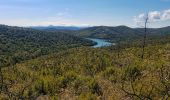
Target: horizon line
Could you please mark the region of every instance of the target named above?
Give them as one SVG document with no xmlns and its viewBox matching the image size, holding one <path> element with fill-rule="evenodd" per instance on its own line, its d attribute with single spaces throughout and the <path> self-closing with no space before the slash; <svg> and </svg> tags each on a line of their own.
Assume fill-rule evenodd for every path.
<svg viewBox="0 0 170 100">
<path fill-rule="evenodd" d="M 26 28 L 39 27 L 51 27 L 49 26 L 54 27 L 75 27 L 82 28 L 80 27 L 84 28 L 83 27 L 89 28 L 87 27 L 118 27 L 123 26 L 131 28 L 145 28 L 143 27 L 131 27 L 127 25 L 117 25 L 113 26 L 109 25 L 86 25 L 88 26 L 84 25 L 85 26 L 79 25 L 34 25 L 30 26 L 29 24 L 29 26 L 15 25 L 14 25 L 0 24 L 1 25 L 12 27 L 21 27 Z M 147 27 L 150 28 L 161 28 L 170 27 L 170 25 L 166 26 L 158 27 Z"/>
</svg>

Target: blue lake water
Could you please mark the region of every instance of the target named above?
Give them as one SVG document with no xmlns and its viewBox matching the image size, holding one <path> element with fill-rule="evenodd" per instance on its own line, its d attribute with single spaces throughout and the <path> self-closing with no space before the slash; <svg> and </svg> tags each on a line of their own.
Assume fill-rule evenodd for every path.
<svg viewBox="0 0 170 100">
<path fill-rule="evenodd" d="M 106 40 L 102 39 L 98 39 L 90 38 L 86 38 L 93 41 L 97 43 L 97 44 L 93 46 L 91 46 L 95 48 L 108 46 L 115 45 L 114 43 L 108 42 Z"/>
</svg>

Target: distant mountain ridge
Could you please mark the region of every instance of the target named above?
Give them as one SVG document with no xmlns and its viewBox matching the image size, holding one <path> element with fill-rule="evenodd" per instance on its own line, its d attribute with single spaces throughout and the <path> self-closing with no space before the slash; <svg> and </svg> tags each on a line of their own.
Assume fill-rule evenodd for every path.
<svg viewBox="0 0 170 100">
<path fill-rule="evenodd" d="M 139 37 L 143 36 L 144 32 L 144 28 L 132 28 L 125 26 L 107 27 L 109 26 L 94 26 L 96 27 L 91 27 L 79 30 L 78 30 L 72 34 L 74 34 L 74 35 L 82 37 L 95 38 L 100 38 L 116 40 L 123 39 L 132 40 L 130 39 L 141 38 Z M 150 36 L 152 36 L 164 34 L 170 34 L 170 26 L 166 27 L 160 28 L 147 28 L 147 34 Z"/>
<path fill-rule="evenodd" d="M 38 27 L 31 27 L 31 28 L 45 31 L 49 31 L 56 32 L 61 31 L 65 33 L 66 33 L 80 37 L 87 38 L 99 38 L 113 40 L 111 41 L 116 42 L 120 40 L 130 40 L 130 41 L 134 39 L 138 39 L 142 37 L 144 33 L 144 28 L 133 28 L 126 26 L 118 26 L 114 27 L 110 26 L 102 26 L 84 27 L 66 26 L 56 26 L 40 27 L 36 26 Z M 147 28 L 147 36 L 153 37 L 154 36 L 159 36 L 165 34 L 170 34 L 170 26 L 166 26 L 168 27 L 156 28 Z"/>
<path fill-rule="evenodd" d="M 84 27 L 72 26 L 55 26 L 51 25 L 49 26 L 31 26 L 30 28 L 41 30 L 51 31 L 64 30 L 78 30 L 83 29 L 88 27 Z"/>
<path fill-rule="evenodd" d="M 90 27 L 86 26 L 83 27 L 79 26 L 56 26 L 51 25 L 47 26 L 30 26 L 29 28 L 46 31 L 61 31 L 59 30 L 64 31 L 76 31 L 76 33 L 78 33 L 83 36 L 88 36 L 90 33 L 91 35 L 94 34 L 92 35 L 97 34 L 121 34 L 119 33 L 123 34 L 132 33 L 130 34 L 134 33 L 133 34 L 143 33 L 144 29 L 145 28 L 133 28 L 126 26 L 114 26 L 116 27 L 108 26 L 94 26 Z M 170 26 L 166 26 L 168 27 L 156 28 L 147 28 L 148 32 L 153 33 L 165 32 L 169 32 L 170 30 Z M 85 32 L 89 32 L 88 34 Z M 87 34 L 82 34 L 85 33 Z M 96 33 L 97 32 L 99 33 Z"/>
</svg>

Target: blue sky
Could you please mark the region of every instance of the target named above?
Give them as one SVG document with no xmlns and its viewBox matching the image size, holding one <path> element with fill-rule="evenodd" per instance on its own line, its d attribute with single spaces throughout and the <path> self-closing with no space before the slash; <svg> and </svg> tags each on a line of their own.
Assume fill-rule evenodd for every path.
<svg viewBox="0 0 170 100">
<path fill-rule="evenodd" d="M 102 25 L 111 26 L 126 25 L 132 27 L 138 27 L 138 25 L 134 19 L 144 13 L 150 12 L 154 12 L 156 11 L 161 13 L 161 14 L 167 11 L 167 13 L 166 20 L 155 21 L 149 24 L 151 28 L 152 27 L 157 27 L 170 26 L 170 19 L 168 14 L 169 14 L 168 10 L 170 9 L 170 0 L 0 0 L 0 24 L 4 24 L 16 26 L 35 26 L 39 25 L 43 26 L 52 25 L 64 25 L 85 26 L 89 25 L 90 26 L 98 26 Z"/>
</svg>

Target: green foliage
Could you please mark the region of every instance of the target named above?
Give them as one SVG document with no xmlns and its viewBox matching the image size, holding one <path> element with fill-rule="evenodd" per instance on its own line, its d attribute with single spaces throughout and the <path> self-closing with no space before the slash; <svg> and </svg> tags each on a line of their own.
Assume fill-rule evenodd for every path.
<svg viewBox="0 0 170 100">
<path fill-rule="evenodd" d="M 119 58 L 116 51 L 105 48 L 96 48 L 98 49 L 84 47 L 80 48 L 76 48 L 56 53 L 51 54 L 34 59 L 18 64 L 13 67 L 9 67 L 3 68 L 2 75 L 4 80 L 2 84 L 10 91 L 15 94 L 19 94 L 24 98 L 31 98 L 48 96 L 50 98 L 67 98 L 82 99 L 86 98 L 89 99 L 113 99 L 120 99 L 126 95 L 131 98 L 137 99 L 138 98 L 151 98 L 155 99 L 165 97 L 169 95 L 167 91 L 170 89 L 165 87 L 169 85 L 169 80 L 168 76 L 169 68 L 169 62 L 170 58 L 169 56 L 170 44 L 166 44 L 162 45 L 151 45 L 146 47 L 145 57 L 143 60 L 139 57 L 141 48 L 136 47 L 121 49 Z M 8 94 L 1 94 L 3 99 L 5 95 L 5 97 L 9 99 Z M 21 92 L 23 87 L 27 87 L 26 88 L 23 95 Z M 20 98 L 17 96 L 13 95 L 13 98 Z M 8 83 L 12 84 L 12 87 L 7 85 Z M 33 77 L 35 81 L 30 82 Z M 161 71 L 162 65 L 164 67 Z M 32 83 L 29 85 L 26 83 Z M 6 89 L 3 87 L 3 91 Z M 137 94 L 135 95 L 131 94 Z"/>
<path fill-rule="evenodd" d="M 128 67 L 125 71 L 125 78 L 126 76 L 127 80 L 131 80 L 135 81 L 137 79 L 142 75 L 141 70 L 137 67 Z"/>
<path fill-rule="evenodd" d="M 90 91 L 94 94 L 97 94 L 98 96 L 102 95 L 102 91 L 100 86 L 99 85 L 95 80 L 91 80 L 89 83 L 89 87 Z"/>
<path fill-rule="evenodd" d="M 117 70 L 116 69 L 112 67 L 108 67 L 107 69 L 102 72 L 102 76 L 105 76 L 103 77 L 109 80 L 114 83 L 116 83 L 117 79 Z"/>
<path fill-rule="evenodd" d="M 89 93 L 83 94 L 80 95 L 78 99 L 81 100 L 97 100 L 97 95 L 93 94 L 90 92 Z"/>
</svg>

